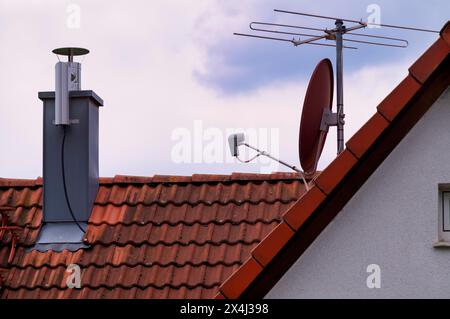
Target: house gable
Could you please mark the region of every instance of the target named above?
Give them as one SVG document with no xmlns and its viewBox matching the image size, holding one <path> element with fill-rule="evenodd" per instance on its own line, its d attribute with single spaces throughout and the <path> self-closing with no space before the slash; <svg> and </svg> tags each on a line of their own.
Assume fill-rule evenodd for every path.
<svg viewBox="0 0 450 319">
<path fill-rule="evenodd" d="M 439 184 L 450 182 L 450 89 L 447 89 L 344 207 L 337 216 L 326 228 L 267 295 L 269 298 L 446 298 L 450 293 L 450 251 L 432 246 L 437 241 L 439 208 L 438 209 Z M 369 288 L 365 283 L 372 271 L 370 265 L 374 264 L 380 267 L 380 289 Z"/>
</svg>

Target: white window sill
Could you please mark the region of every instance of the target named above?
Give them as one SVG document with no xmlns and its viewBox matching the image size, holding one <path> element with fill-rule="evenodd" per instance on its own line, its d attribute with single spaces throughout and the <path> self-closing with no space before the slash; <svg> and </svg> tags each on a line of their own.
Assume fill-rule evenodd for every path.
<svg viewBox="0 0 450 319">
<path fill-rule="evenodd" d="M 450 242 L 444 241 L 436 241 L 438 242 L 434 242 L 433 245 L 434 248 L 450 248 Z"/>
</svg>

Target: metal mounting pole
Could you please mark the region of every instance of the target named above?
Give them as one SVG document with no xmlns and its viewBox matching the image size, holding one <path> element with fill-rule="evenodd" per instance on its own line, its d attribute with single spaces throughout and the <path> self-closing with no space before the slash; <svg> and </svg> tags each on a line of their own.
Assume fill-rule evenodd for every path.
<svg viewBox="0 0 450 319">
<path fill-rule="evenodd" d="M 338 117 L 337 126 L 337 153 L 338 155 L 343 151 L 344 147 L 344 120 L 345 114 L 344 114 L 343 91 L 343 33 L 345 33 L 345 27 L 342 20 L 336 20 L 335 24 L 336 26 L 335 38 L 336 44 L 336 66 L 337 70 L 336 74 L 337 90 L 337 113 Z"/>
</svg>

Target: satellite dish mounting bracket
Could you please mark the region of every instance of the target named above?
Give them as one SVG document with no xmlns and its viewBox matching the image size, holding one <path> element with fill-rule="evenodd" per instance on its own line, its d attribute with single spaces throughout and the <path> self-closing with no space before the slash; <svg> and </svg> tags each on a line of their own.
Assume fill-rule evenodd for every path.
<svg viewBox="0 0 450 319">
<path fill-rule="evenodd" d="M 328 132 L 329 127 L 332 126 L 338 126 L 338 123 L 344 124 L 344 120 L 342 119 L 346 116 L 344 114 L 340 114 L 332 112 L 329 108 L 325 108 L 323 112 L 322 117 L 320 128 L 321 131 Z"/>
</svg>

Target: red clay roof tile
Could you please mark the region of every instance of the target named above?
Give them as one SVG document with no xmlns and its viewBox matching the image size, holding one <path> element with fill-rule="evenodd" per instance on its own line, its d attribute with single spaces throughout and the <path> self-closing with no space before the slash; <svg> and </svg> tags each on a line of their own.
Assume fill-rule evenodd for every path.
<svg viewBox="0 0 450 319">
<path fill-rule="evenodd" d="M 320 173 L 315 179 L 316 185 L 326 194 L 330 194 L 333 190 L 339 183 L 342 179 L 351 169 L 357 162 L 357 158 L 353 154 L 347 150 L 345 150 L 340 154 L 329 164 L 327 168 Z"/>
<path fill-rule="evenodd" d="M 450 46 L 444 39 L 440 38 L 408 69 L 410 73 L 419 83 L 424 84 L 430 76 L 444 60 L 450 52 Z"/>
<path fill-rule="evenodd" d="M 317 186 L 312 186 L 308 192 L 301 197 L 299 201 L 292 206 L 286 213 L 283 218 L 289 225 L 293 230 L 298 230 L 303 224 L 318 207 L 325 200 L 326 196 Z"/>
<path fill-rule="evenodd" d="M 287 242 L 291 239 L 294 234 L 294 232 L 291 228 L 286 222 L 282 222 L 275 227 L 263 240 L 261 245 L 258 245 L 252 252 L 253 257 L 263 266 L 267 266 L 272 259 Z"/>
<path fill-rule="evenodd" d="M 192 181 L 192 177 L 190 176 L 179 176 L 161 175 L 156 175 L 152 177 L 152 182 L 155 183 L 189 183 Z"/>
<path fill-rule="evenodd" d="M 192 176 L 192 180 L 193 184 L 195 182 L 203 183 L 208 182 L 225 182 L 230 180 L 230 176 L 228 175 L 213 175 L 199 174 L 195 174 L 193 175 Z"/>
<path fill-rule="evenodd" d="M 382 114 L 387 120 L 392 122 L 395 118 L 406 105 L 419 90 L 421 88 L 421 84 L 410 75 L 408 75 L 377 107 L 378 112 Z"/>
<path fill-rule="evenodd" d="M 262 271 L 262 266 L 251 256 L 233 275 L 228 278 L 225 284 L 221 286 L 220 291 L 223 295 L 229 299 L 234 299 L 238 298 L 241 294 L 247 287 L 256 277 Z"/>
<path fill-rule="evenodd" d="M 441 30 L 440 33 L 441 38 L 449 45 L 450 45 L 450 19 L 444 26 Z"/>
<path fill-rule="evenodd" d="M 389 125 L 389 123 L 383 116 L 376 112 L 361 128 L 358 132 L 354 134 L 350 140 L 346 143 L 347 149 L 354 155 L 358 158 L 361 158 L 375 141 Z"/>
<path fill-rule="evenodd" d="M 214 298 L 215 299 L 219 299 L 217 300 L 222 299 L 226 299 L 226 297 L 219 291 Z"/>
<path fill-rule="evenodd" d="M 102 179 L 88 225 L 86 236 L 90 242 L 90 247 L 73 252 L 67 251 L 58 252 L 29 250 L 36 241 L 42 222 L 42 185 L 32 180 L 2 180 L 0 186 L 0 206 L 9 205 L 12 209 L 7 212 L 9 224 L 23 227 L 23 231 L 19 232 L 19 242 L 11 268 L 4 273 L 5 279 L 1 293 L 3 298 L 170 298 L 212 298 L 218 293 L 220 284 L 251 256 L 251 251 L 282 219 L 282 215 L 305 191 L 302 183 L 296 174 L 267 174 L 262 176 L 234 174 L 234 178 L 214 175 L 189 177 L 165 176 L 148 177 L 120 176 Z M 77 264 L 83 269 L 83 288 L 70 291 L 63 286 L 66 266 L 73 263 Z M 0 267 L 6 267 L 9 254 L 9 246 L 3 245 L 0 249 Z M 1 240 L 4 245 L 12 238 L 8 235 Z M 237 176 L 244 176 L 242 181 Z"/>
<path fill-rule="evenodd" d="M 41 252 L 34 250 L 28 251 L 23 247 L 19 247 L 14 260 L 14 264 L 18 265 L 22 268 L 32 267 L 37 268 L 47 267 L 54 268 L 75 263 L 84 268 L 92 266 L 99 268 L 107 266 L 112 266 L 117 267 L 125 265 L 131 268 L 138 266 L 138 265 L 147 266 L 157 265 L 165 267 L 173 265 L 181 268 L 187 265 L 197 266 L 206 265 L 212 267 L 219 265 L 233 266 L 242 264 L 246 257 L 250 256 L 251 250 L 256 246 L 257 242 L 250 245 L 244 243 L 240 243 L 232 245 L 227 243 L 220 244 L 210 243 L 203 245 L 183 245 L 178 243 L 171 246 L 165 245 L 164 243 L 153 246 L 149 245 L 142 245 L 138 246 L 130 244 L 124 246 L 108 245 L 109 246 L 96 245 L 92 246 L 92 252 L 88 254 L 84 250 L 79 250 L 75 252 L 66 251 L 58 252 L 53 251 L 45 252 Z M 3 260 L 10 253 L 6 248 L 0 251 L 0 260 Z"/>
<path fill-rule="evenodd" d="M 134 176 L 116 175 L 110 182 L 110 183 L 119 184 L 123 183 L 126 184 L 135 184 L 150 183 L 153 181 L 153 177 L 146 177 Z M 106 178 L 103 182 L 107 182 Z"/>
<path fill-rule="evenodd" d="M 181 287 L 178 289 L 173 289 L 169 287 L 159 288 L 155 288 L 151 287 L 144 289 L 136 287 L 129 288 L 117 287 L 113 289 L 102 287 L 97 289 L 88 288 L 74 289 L 67 289 L 61 290 L 57 288 L 45 289 L 47 288 L 39 288 L 31 290 L 24 289 L 14 290 L 5 287 L 2 297 L 8 299 L 72 299 L 76 298 L 89 299 L 160 299 L 165 298 L 176 299 L 180 298 L 187 299 L 212 298 L 216 293 L 217 288 L 209 288 L 199 287 L 193 288 Z"/>
<path fill-rule="evenodd" d="M 238 265 L 228 266 L 221 264 L 211 268 L 207 265 L 187 265 L 183 267 L 178 267 L 173 265 L 167 266 L 152 265 L 148 266 L 140 265 L 131 268 L 126 265 L 116 267 L 106 266 L 99 268 L 95 266 L 90 266 L 82 269 L 81 283 L 82 287 L 94 289 L 105 288 L 114 289 L 118 287 L 129 288 L 136 287 L 142 289 L 153 288 L 162 289 L 167 286 L 175 290 L 183 287 L 191 289 L 199 287 L 209 288 L 213 288 L 218 286 L 238 268 Z M 32 287 L 67 289 L 66 282 L 67 276 L 70 275 L 67 271 L 67 265 L 52 268 L 42 267 L 37 271 L 33 267 L 21 268 L 12 268 L 9 272 L 5 280 L 9 289 L 15 290 L 20 289 L 26 289 Z"/>
<path fill-rule="evenodd" d="M 42 178 L 38 178 L 34 180 L 32 179 L 18 179 L 0 178 L 0 187 L 25 187 L 42 186 Z"/>
</svg>

